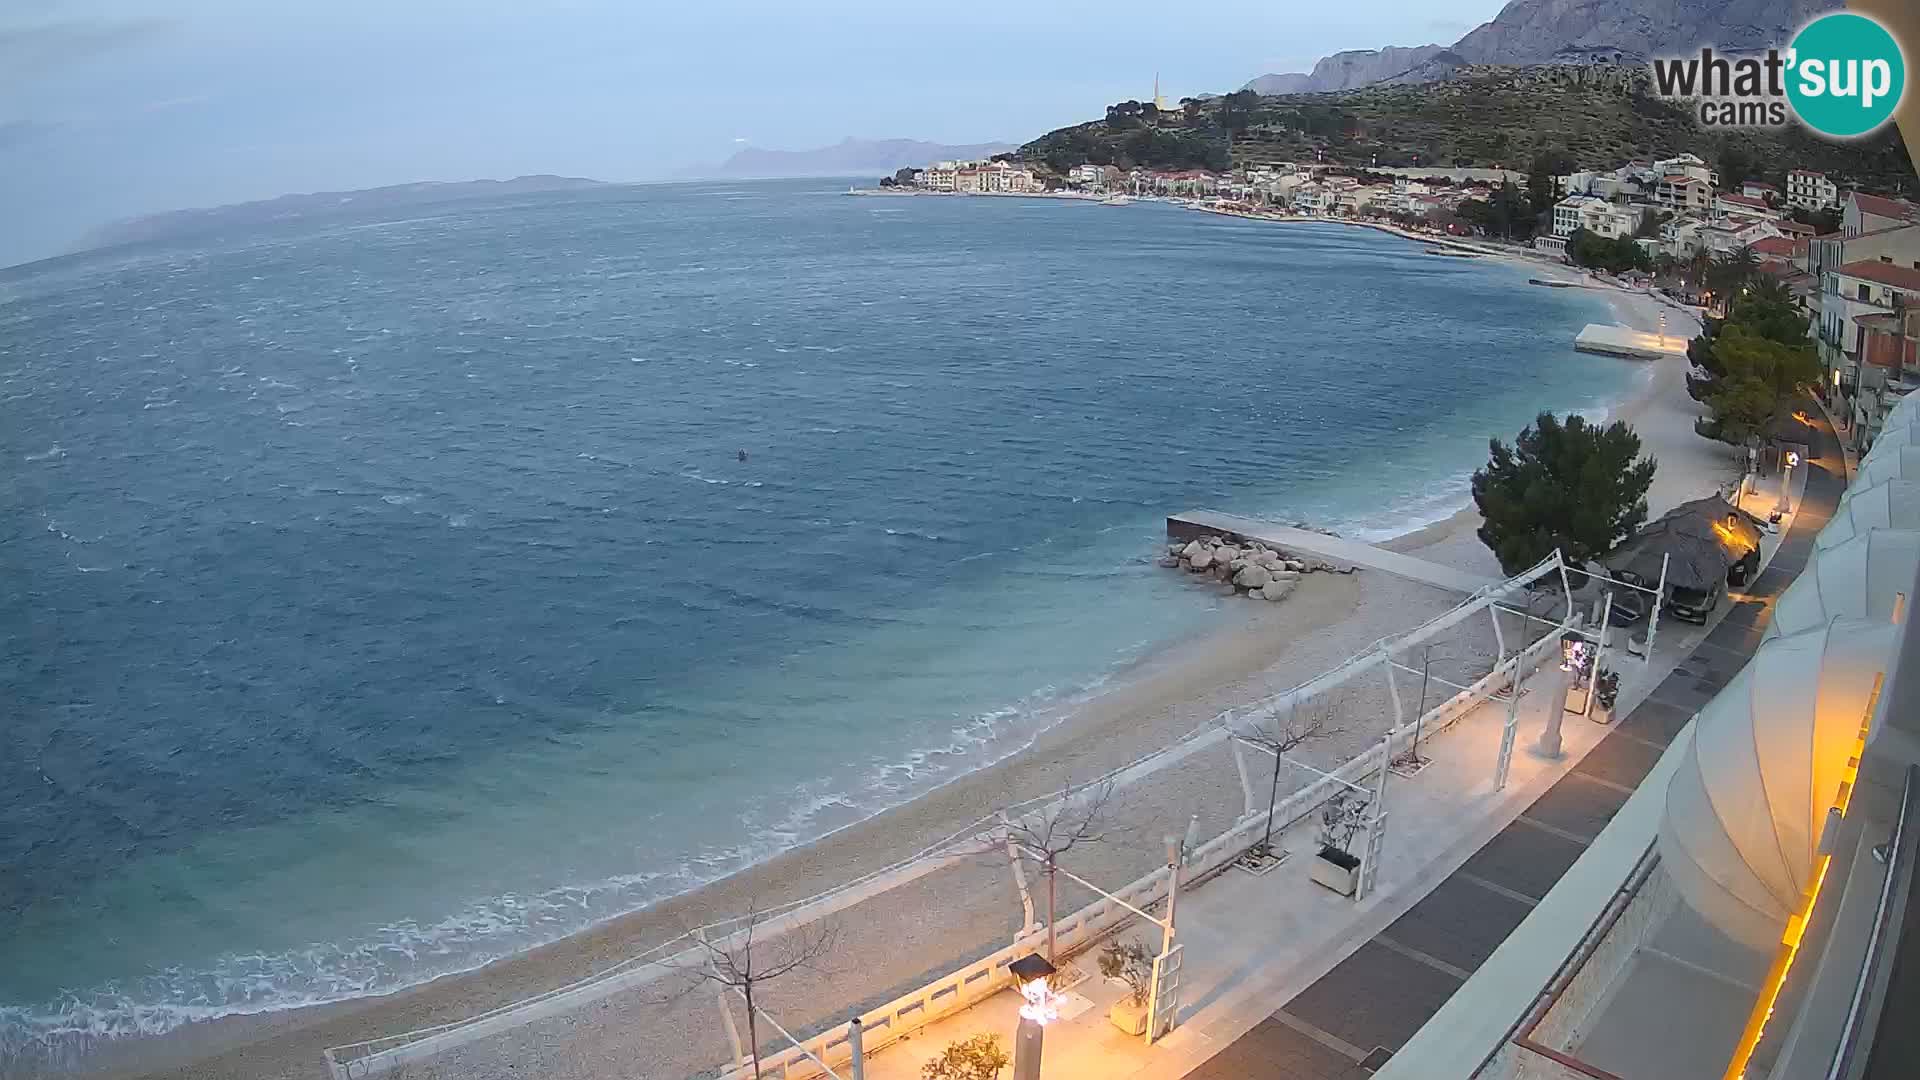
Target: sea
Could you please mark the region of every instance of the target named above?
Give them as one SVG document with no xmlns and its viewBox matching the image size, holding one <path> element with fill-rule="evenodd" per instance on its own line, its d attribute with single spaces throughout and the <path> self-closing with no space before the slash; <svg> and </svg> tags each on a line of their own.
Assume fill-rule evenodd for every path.
<svg viewBox="0 0 1920 1080">
<path fill-rule="evenodd" d="M 1221 599 L 1153 566 L 1168 512 L 1207 507 L 1382 538 L 1446 517 L 1467 504 L 1470 472 L 1541 410 L 1600 412 L 1630 392 L 1644 369 L 1571 350 L 1582 324 L 1612 320 L 1596 292 L 1530 287 L 1520 265 L 1427 255 L 1422 244 L 1341 224 L 1263 224 L 1162 205 L 980 197 L 849 197 L 842 182 L 625 186 L 352 215 L 72 256 L 0 272 L 0 1054 L 64 1039 L 161 1032 L 190 1020 L 388 992 L 556 939 L 765 859 L 1003 757 L 1153 651 L 1219 621 Z"/>
</svg>

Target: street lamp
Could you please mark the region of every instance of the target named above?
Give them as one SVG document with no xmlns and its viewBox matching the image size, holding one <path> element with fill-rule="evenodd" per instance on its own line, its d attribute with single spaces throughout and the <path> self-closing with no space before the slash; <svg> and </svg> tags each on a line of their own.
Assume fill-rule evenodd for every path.
<svg viewBox="0 0 1920 1080">
<path fill-rule="evenodd" d="M 1047 981 L 1058 969 L 1043 956 L 1034 952 L 1011 962 L 1008 967 L 1018 983 L 1023 1002 L 1019 1009 L 1020 1019 L 1016 1035 L 1013 1080 L 1039 1080 L 1045 1025 L 1058 1018 L 1056 998 Z"/>
</svg>

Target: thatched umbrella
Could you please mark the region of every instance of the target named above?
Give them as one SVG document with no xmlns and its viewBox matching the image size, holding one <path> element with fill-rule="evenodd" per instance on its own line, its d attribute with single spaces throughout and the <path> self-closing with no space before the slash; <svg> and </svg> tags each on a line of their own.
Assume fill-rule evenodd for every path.
<svg viewBox="0 0 1920 1080">
<path fill-rule="evenodd" d="M 1667 560 L 1666 581 L 1669 588 L 1704 590 L 1726 582 L 1729 570 L 1750 553 L 1758 551 L 1762 529 L 1755 519 L 1715 496 L 1684 503 L 1643 528 L 1607 562 L 1613 570 L 1629 572 L 1649 584 L 1660 581 L 1663 556 Z"/>
</svg>

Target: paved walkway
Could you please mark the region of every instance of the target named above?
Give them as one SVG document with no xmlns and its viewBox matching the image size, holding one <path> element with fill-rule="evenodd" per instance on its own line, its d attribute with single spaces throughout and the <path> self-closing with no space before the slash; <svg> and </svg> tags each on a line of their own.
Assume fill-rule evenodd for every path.
<svg viewBox="0 0 1920 1080">
<path fill-rule="evenodd" d="M 1198 533 L 1231 533 L 1329 562 L 1370 568 L 1414 581 L 1467 594 L 1498 585 L 1500 581 L 1389 550 L 1367 543 L 1270 522 L 1212 511 L 1194 510 L 1168 517 L 1168 534 L 1179 540 Z"/>
<path fill-rule="evenodd" d="M 1612 728 L 1592 751 L 1522 814 L 1404 913 L 1236 1041 L 1186 1075 L 1193 1080 L 1237 1080 L 1270 1077 L 1292 1080 L 1355 1080 L 1379 1068 L 1441 1007 L 1565 873 L 1648 773 L 1668 744 L 1698 710 L 1744 666 L 1761 639 L 1774 599 L 1805 567 L 1814 537 L 1829 520 L 1846 485 L 1846 466 L 1831 426 L 1818 421 L 1803 499 L 1787 534 L 1765 569 L 1693 652 Z"/>
</svg>

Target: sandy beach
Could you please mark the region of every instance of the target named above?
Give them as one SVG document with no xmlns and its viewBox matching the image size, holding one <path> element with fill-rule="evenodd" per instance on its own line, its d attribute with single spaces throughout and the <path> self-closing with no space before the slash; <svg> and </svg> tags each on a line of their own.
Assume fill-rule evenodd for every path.
<svg viewBox="0 0 1920 1080">
<path fill-rule="evenodd" d="M 1413 623 L 1454 606 L 1456 594 L 1363 570 L 1353 575 L 1313 574 L 1286 603 L 1238 602 L 1224 605 L 1217 626 L 1156 655 L 1041 734 L 1027 750 L 875 817 L 683 896 L 528 953 L 384 997 L 191 1025 L 166 1036 L 101 1047 L 88 1071 L 112 1077 L 165 1077 L 196 1080 L 323 1077 L 322 1048 L 458 1020 L 600 971 L 699 924 L 813 895 L 906 857 L 1001 806 L 1097 776 L 1177 740 L 1228 709 L 1291 687 Z M 943 971 L 1004 946 L 1021 926 L 1021 908 L 1004 859 L 985 854 L 953 863 L 838 914 L 839 940 L 819 974 L 772 987 L 765 1007 L 798 1034 L 880 1003 Z M 669 975 L 658 988 L 618 993 L 581 1009 L 471 1043 L 407 1070 L 406 1077 L 680 1077 L 712 1068 L 729 1054 L 710 988 L 675 997 L 667 992 L 687 979 Z M 1197 815 L 1204 835 L 1213 836 L 1241 812 L 1240 784 L 1227 749 L 1214 746 L 1123 790 L 1104 842 L 1074 853 L 1074 872 L 1118 886 L 1158 864 L 1163 833 L 1180 832 Z M 1634 425 L 1659 467 L 1649 499 L 1651 514 L 1712 491 L 1735 474 L 1731 452 L 1693 433 L 1699 407 L 1684 393 L 1684 360 L 1649 363 L 1646 378 L 1611 414 Z M 1387 546 L 1493 577 L 1499 568 L 1473 533 L 1479 517 L 1468 506 L 1445 520 L 1401 536 Z M 1303 755 L 1330 766 L 1377 740 L 1389 714 L 1380 701 L 1357 698 L 1341 702 L 1348 726 Z M 1697 333 L 1684 310 L 1643 294 L 1605 287 L 1620 322 L 1651 331 L 1664 310 L 1669 335 Z M 1491 635 L 1465 631 L 1436 650 L 1436 675 L 1456 680 L 1491 656 Z M 1084 890 L 1062 889 L 1062 913 L 1087 901 Z"/>
</svg>

